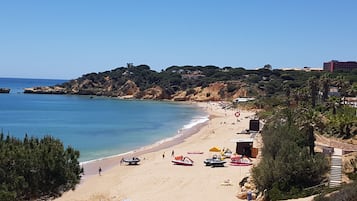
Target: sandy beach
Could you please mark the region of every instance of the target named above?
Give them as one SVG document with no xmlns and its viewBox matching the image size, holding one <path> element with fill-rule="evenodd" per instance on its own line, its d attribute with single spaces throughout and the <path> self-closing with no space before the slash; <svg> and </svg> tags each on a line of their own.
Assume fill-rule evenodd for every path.
<svg viewBox="0 0 357 201">
<path fill-rule="evenodd" d="M 237 133 L 249 128 L 249 120 L 255 113 L 251 111 L 240 111 L 240 115 L 238 119 L 234 114 L 237 110 L 226 110 L 221 108 L 218 103 L 198 103 L 198 106 L 206 109 L 210 116 L 210 120 L 205 124 L 200 126 L 196 133 L 186 138 L 174 141 L 135 152 L 128 153 L 127 156 L 138 156 L 141 160 L 140 165 L 136 166 L 129 166 L 124 164 L 120 164 L 120 160 L 123 156 L 114 157 L 104 160 L 100 160 L 83 165 L 86 174 L 81 183 L 75 190 L 64 193 L 61 197 L 56 199 L 56 201 L 111 201 L 168 201 L 172 200 L 189 201 L 195 200 L 218 201 L 216 200 L 225 201 L 238 200 L 236 196 L 240 190 L 238 184 L 241 179 L 248 175 L 252 166 L 231 166 L 228 159 L 225 166 L 216 168 L 206 167 L 203 162 L 207 158 L 211 158 L 214 153 L 209 152 L 210 147 L 217 146 L 234 151 L 236 146 L 232 139 L 241 139 L 250 138 L 250 135 Z M 171 161 L 174 158 L 170 155 L 174 149 L 175 156 L 180 155 L 189 156 L 194 162 L 194 166 L 185 166 L 173 165 Z M 226 180 L 230 180 L 232 185 L 221 185 Z M 205 152 L 202 154 L 187 154 L 187 152 L 199 152 Z M 98 173 L 99 166 L 103 170 L 100 176 Z M 257 147 L 256 140 L 253 146 Z M 254 164 L 257 161 L 253 159 Z"/>
</svg>

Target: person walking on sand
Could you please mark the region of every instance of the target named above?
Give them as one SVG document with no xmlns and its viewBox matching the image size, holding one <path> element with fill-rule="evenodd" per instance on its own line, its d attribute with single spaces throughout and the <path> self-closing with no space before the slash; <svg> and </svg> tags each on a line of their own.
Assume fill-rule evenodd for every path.
<svg viewBox="0 0 357 201">
<path fill-rule="evenodd" d="M 162 156 L 164 160 L 165 156 L 165 151 Z"/>
<path fill-rule="evenodd" d="M 174 154 L 174 150 L 173 149 L 171 155 L 173 158 Z"/>
<path fill-rule="evenodd" d="M 102 170 L 100 166 L 98 171 L 100 176 L 101 176 L 101 175 Z"/>
<path fill-rule="evenodd" d="M 252 200 L 252 192 L 249 190 L 247 193 L 247 200 L 250 201 Z"/>
<path fill-rule="evenodd" d="M 122 165 L 124 161 L 124 158 L 121 158 L 120 163 L 120 165 Z"/>
</svg>

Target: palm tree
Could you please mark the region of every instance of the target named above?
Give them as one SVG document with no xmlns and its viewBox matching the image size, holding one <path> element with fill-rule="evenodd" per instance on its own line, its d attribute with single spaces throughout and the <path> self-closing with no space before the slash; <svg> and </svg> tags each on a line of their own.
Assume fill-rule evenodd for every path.
<svg viewBox="0 0 357 201">
<path fill-rule="evenodd" d="M 341 104 L 341 98 L 334 96 L 332 96 L 328 98 L 326 104 L 326 106 L 328 110 L 332 110 L 332 114 L 335 115 L 336 115 L 338 108 L 340 108 Z"/>
<path fill-rule="evenodd" d="M 347 89 L 350 88 L 350 83 L 347 81 L 346 80 L 343 76 L 338 76 L 334 79 L 333 83 L 338 89 L 341 95 L 342 96 L 346 96 L 347 94 Z"/>
<path fill-rule="evenodd" d="M 304 107 L 300 107 L 295 110 L 295 122 L 299 128 L 305 136 L 304 139 L 306 140 L 302 143 L 309 147 L 310 153 L 312 155 L 316 154 L 315 153 L 314 149 L 315 145 L 315 140 L 316 140 L 314 135 L 315 131 L 320 131 L 320 132 L 324 129 L 324 125 L 322 121 L 321 114 L 312 108 Z"/>
<path fill-rule="evenodd" d="M 308 84 L 311 101 L 311 104 L 313 108 L 316 106 L 316 102 L 318 90 L 317 85 L 317 81 L 315 77 L 312 77 L 308 79 Z"/>
<path fill-rule="evenodd" d="M 325 102 L 327 100 L 328 96 L 329 89 L 331 82 L 331 78 L 330 80 L 329 74 L 325 74 L 321 76 L 319 81 L 320 83 L 320 89 L 322 92 L 322 101 Z"/>
<path fill-rule="evenodd" d="M 333 135 L 338 135 L 336 136 L 341 137 L 344 139 L 348 139 L 356 135 L 356 131 L 352 128 L 357 128 L 357 119 L 355 115 L 355 109 L 351 107 L 347 106 L 343 106 L 334 114 L 329 116 L 329 122 L 328 127 L 326 131 L 327 132 Z"/>
<path fill-rule="evenodd" d="M 293 97 L 293 98 L 297 105 L 302 104 L 304 104 L 307 100 L 308 102 L 308 96 L 309 98 L 308 92 L 306 88 L 299 88 L 301 89 L 296 89 L 292 91 Z"/>
<path fill-rule="evenodd" d="M 346 91 L 348 96 L 353 96 L 351 97 L 357 96 L 357 83 L 353 83 L 353 85 L 346 90 L 348 91 Z"/>
</svg>

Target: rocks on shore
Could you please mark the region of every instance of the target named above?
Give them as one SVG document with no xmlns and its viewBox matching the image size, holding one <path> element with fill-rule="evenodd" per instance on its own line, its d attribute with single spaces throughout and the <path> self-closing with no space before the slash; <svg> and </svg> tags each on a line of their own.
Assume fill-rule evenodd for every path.
<svg viewBox="0 0 357 201">
<path fill-rule="evenodd" d="M 26 88 L 24 89 L 24 93 L 41 94 L 66 94 L 66 92 L 64 88 L 56 86 L 52 87 L 49 87 L 45 86 L 47 87 L 42 87 Z"/>
<path fill-rule="evenodd" d="M 263 195 L 259 193 L 253 181 L 253 180 L 252 176 L 250 176 L 243 178 L 243 179 L 239 184 L 241 188 L 241 191 L 237 193 L 236 197 L 239 199 L 246 200 L 249 193 L 250 195 L 251 193 L 251 199 L 254 200 L 260 200 L 258 201 L 264 200 Z"/>
</svg>

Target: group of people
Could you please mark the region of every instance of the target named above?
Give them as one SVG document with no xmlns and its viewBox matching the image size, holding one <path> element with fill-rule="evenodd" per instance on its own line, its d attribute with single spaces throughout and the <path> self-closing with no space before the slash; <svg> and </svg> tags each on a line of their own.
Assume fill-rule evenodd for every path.
<svg viewBox="0 0 357 201">
<path fill-rule="evenodd" d="M 172 158 L 174 155 L 174 150 L 172 150 L 171 155 Z M 165 151 L 162 155 L 163 160 L 165 157 Z"/>
</svg>

